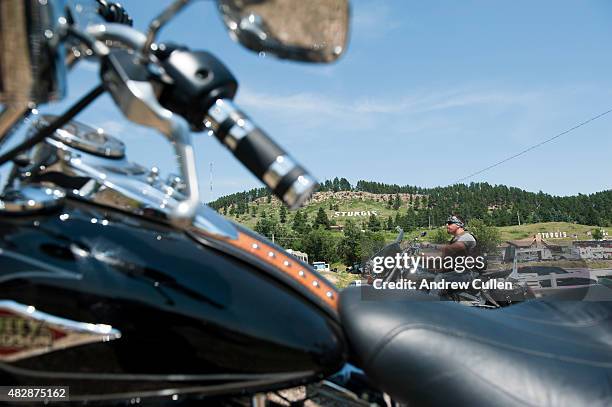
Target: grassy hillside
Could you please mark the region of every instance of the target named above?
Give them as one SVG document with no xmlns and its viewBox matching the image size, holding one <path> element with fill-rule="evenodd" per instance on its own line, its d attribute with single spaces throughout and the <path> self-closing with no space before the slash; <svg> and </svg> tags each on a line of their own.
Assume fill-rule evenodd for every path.
<svg viewBox="0 0 612 407">
<path fill-rule="evenodd" d="M 371 199 L 364 198 L 364 199 L 353 198 L 347 199 L 332 199 L 334 198 L 316 202 L 312 202 L 300 210 L 307 215 L 310 220 L 314 219 L 319 208 L 323 208 L 331 222 L 343 226 L 348 218 L 356 222 L 367 221 L 369 216 L 355 216 L 351 217 L 341 216 L 335 216 L 335 212 L 376 211 L 381 220 L 385 220 L 390 216 L 394 217 L 397 212 L 405 214 L 408 208 L 401 208 L 397 211 L 389 208 L 385 203 Z M 255 207 L 259 216 L 263 211 L 274 216 L 279 216 L 280 206 L 280 202 L 274 198 L 269 204 L 265 199 L 259 199 L 249 205 L 249 212 Z M 257 217 L 250 213 L 234 217 L 230 216 L 229 217 L 241 223 L 253 228 L 257 221 Z M 293 216 L 294 211 L 289 211 L 287 218 L 290 220 Z M 330 202 L 332 206 L 337 205 L 338 211 L 330 209 Z"/>
<path fill-rule="evenodd" d="M 507 226 L 498 228 L 500 229 L 503 240 L 511 240 L 527 238 L 534 235 L 539 232 L 543 233 L 548 232 L 567 232 L 568 237 L 564 239 L 550 239 L 556 241 L 569 241 L 573 240 L 573 234 L 577 235 L 578 240 L 590 239 L 590 236 L 586 233 L 592 231 L 596 226 L 583 225 L 565 222 L 543 222 L 545 223 L 525 224 L 518 226 Z M 612 235 L 612 228 L 604 228 L 603 229 Z"/>
<path fill-rule="evenodd" d="M 323 208 L 332 224 L 344 225 L 349 218 L 360 226 L 362 222 L 367 223 L 369 216 L 336 216 L 336 212 L 376 211 L 381 222 L 385 224 L 389 216 L 394 219 L 397 213 L 404 215 L 414 207 L 404 203 L 397 211 L 387 205 L 388 194 L 381 194 L 357 193 L 351 194 L 343 193 L 317 193 L 314 199 L 305 207 L 300 210 L 307 215 L 310 221 L 314 220 L 319 208 Z M 501 234 L 502 241 L 521 239 L 533 236 L 539 232 L 566 232 L 568 237 L 564 239 L 549 239 L 556 241 L 566 241 L 573 240 L 574 233 L 579 240 L 590 239 L 588 232 L 599 226 L 591 225 L 584 225 L 566 222 L 543 222 L 539 223 L 499 227 Z M 268 203 L 266 198 L 259 198 L 249 204 L 248 213 L 237 216 L 226 215 L 230 218 L 250 228 L 254 228 L 260 215 L 265 212 L 267 216 L 279 217 L 281 203 L 273 197 Z M 430 232 L 429 228 L 419 228 L 415 230 L 407 231 L 404 239 L 411 239 L 417 236 L 423 231 Z M 385 236 L 388 241 L 393 240 L 397 233 L 393 231 L 386 231 Z M 287 223 L 291 223 L 295 211 L 287 211 Z M 444 219 L 432 219 L 432 225 L 444 223 Z M 601 228 L 612 235 L 612 228 L 608 227 Z M 338 230 L 336 233 L 341 234 Z"/>
<path fill-rule="evenodd" d="M 393 212 L 393 208 L 402 208 L 405 212 L 394 222 L 407 230 L 432 225 L 441 225 L 450 213 L 463 214 L 467 219 L 480 218 L 487 224 L 501 227 L 515 225 L 519 223 L 565 222 L 589 225 L 601 225 L 612 226 L 612 189 L 589 194 L 580 194 L 572 196 L 554 196 L 540 191 L 536 193 L 505 185 L 491 185 L 487 183 L 454 184 L 442 187 L 426 188 L 407 185 L 399 185 L 360 180 L 353 186 L 345 178 L 335 179 L 321 184 L 320 192 L 316 194 L 306 212 L 316 211 L 320 205 L 327 204 L 329 210 L 344 211 L 379 209 L 383 217 Z M 253 202 L 270 203 L 270 192 L 263 188 L 259 188 L 223 196 L 209 203 L 214 209 L 233 215 L 247 214 Z M 345 219 L 336 219 L 341 224 Z"/>
</svg>

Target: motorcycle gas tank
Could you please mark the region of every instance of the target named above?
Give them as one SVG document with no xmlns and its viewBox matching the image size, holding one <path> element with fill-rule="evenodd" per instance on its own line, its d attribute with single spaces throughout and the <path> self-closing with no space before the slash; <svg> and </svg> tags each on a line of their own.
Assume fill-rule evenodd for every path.
<svg viewBox="0 0 612 407">
<path fill-rule="evenodd" d="M 176 394 L 182 391 L 203 394 L 230 393 L 252 388 L 275 388 L 308 381 L 337 371 L 346 359 L 344 337 L 336 319 L 304 296 L 254 265 L 197 242 L 181 231 L 118 212 L 68 200 L 60 211 L 38 216 L 0 217 L 0 381 L 4 384 L 71 386 L 71 400 L 89 400 L 100 394 L 119 396 L 126 394 L 156 395 L 171 388 Z"/>
</svg>

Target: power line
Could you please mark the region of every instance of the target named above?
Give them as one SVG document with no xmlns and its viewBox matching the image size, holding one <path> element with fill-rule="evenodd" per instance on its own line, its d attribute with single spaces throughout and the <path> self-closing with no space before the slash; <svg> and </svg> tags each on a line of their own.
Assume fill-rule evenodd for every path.
<svg viewBox="0 0 612 407">
<path fill-rule="evenodd" d="M 606 115 L 612 112 L 612 108 L 593 117 L 585 121 L 578 124 L 573 127 L 562 132 L 554 136 L 536 144 L 529 147 L 513 155 L 480 170 L 469 175 L 459 179 L 452 184 L 456 184 L 489 170 L 511 160 L 520 156 L 534 149 L 552 141 L 581 127 Z"/>
</svg>

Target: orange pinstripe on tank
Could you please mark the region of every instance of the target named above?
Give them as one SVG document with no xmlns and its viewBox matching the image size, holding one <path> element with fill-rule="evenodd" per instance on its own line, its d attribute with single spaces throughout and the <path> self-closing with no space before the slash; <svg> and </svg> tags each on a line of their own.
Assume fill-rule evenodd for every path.
<svg viewBox="0 0 612 407">
<path fill-rule="evenodd" d="M 231 245 L 258 258 L 268 264 L 288 275 L 307 289 L 335 310 L 338 310 L 338 296 L 336 290 L 327 281 L 323 280 L 317 276 L 308 268 L 299 263 L 296 258 L 261 241 L 242 232 L 238 231 L 238 235 L 237 239 L 219 239 L 226 243 Z M 217 240 L 219 237 L 198 231 L 198 233 Z"/>
</svg>

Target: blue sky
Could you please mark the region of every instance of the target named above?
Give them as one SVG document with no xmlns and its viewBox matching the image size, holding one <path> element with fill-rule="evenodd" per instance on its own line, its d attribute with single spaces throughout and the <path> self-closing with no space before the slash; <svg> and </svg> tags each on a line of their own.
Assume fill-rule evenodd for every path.
<svg viewBox="0 0 612 407">
<path fill-rule="evenodd" d="M 207 49 L 222 59 L 241 82 L 236 102 L 320 180 L 342 175 L 354 183 L 360 179 L 424 186 L 445 185 L 573 126 L 612 107 L 612 2 L 604 0 L 562 1 L 451 1 L 360 0 L 352 2 L 352 34 L 347 53 L 333 65 L 312 65 L 282 61 L 250 53 L 228 39 L 211 1 L 196 2 L 160 33 L 162 39 L 185 43 L 193 49 Z M 612 188 L 612 113 L 557 140 L 472 179 L 561 195 L 593 192 Z M 128 158 L 149 166 L 158 165 L 167 173 L 173 169 L 172 153 L 164 139 L 150 130 L 126 122 L 107 95 L 81 115 L 79 119 L 121 136 L 128 146 Z M 247 171 L 216 140 L 203 134 L 194 135 L 202 191 L 206 202 L 221 195 L 260 186 L 260 182 Z M 138 28 L 143 29 L 168 1 L 154 0 L 123 0 Z M 74 70 L 69 78 L 71 102 L 96 82 L 96 65 L 87 62 Z M 64 102 L 40 110 L 57 112 L 68 104 Z M 214 169 L 213 192 L 209 188 L 211 161 Z"/>
</svg>

